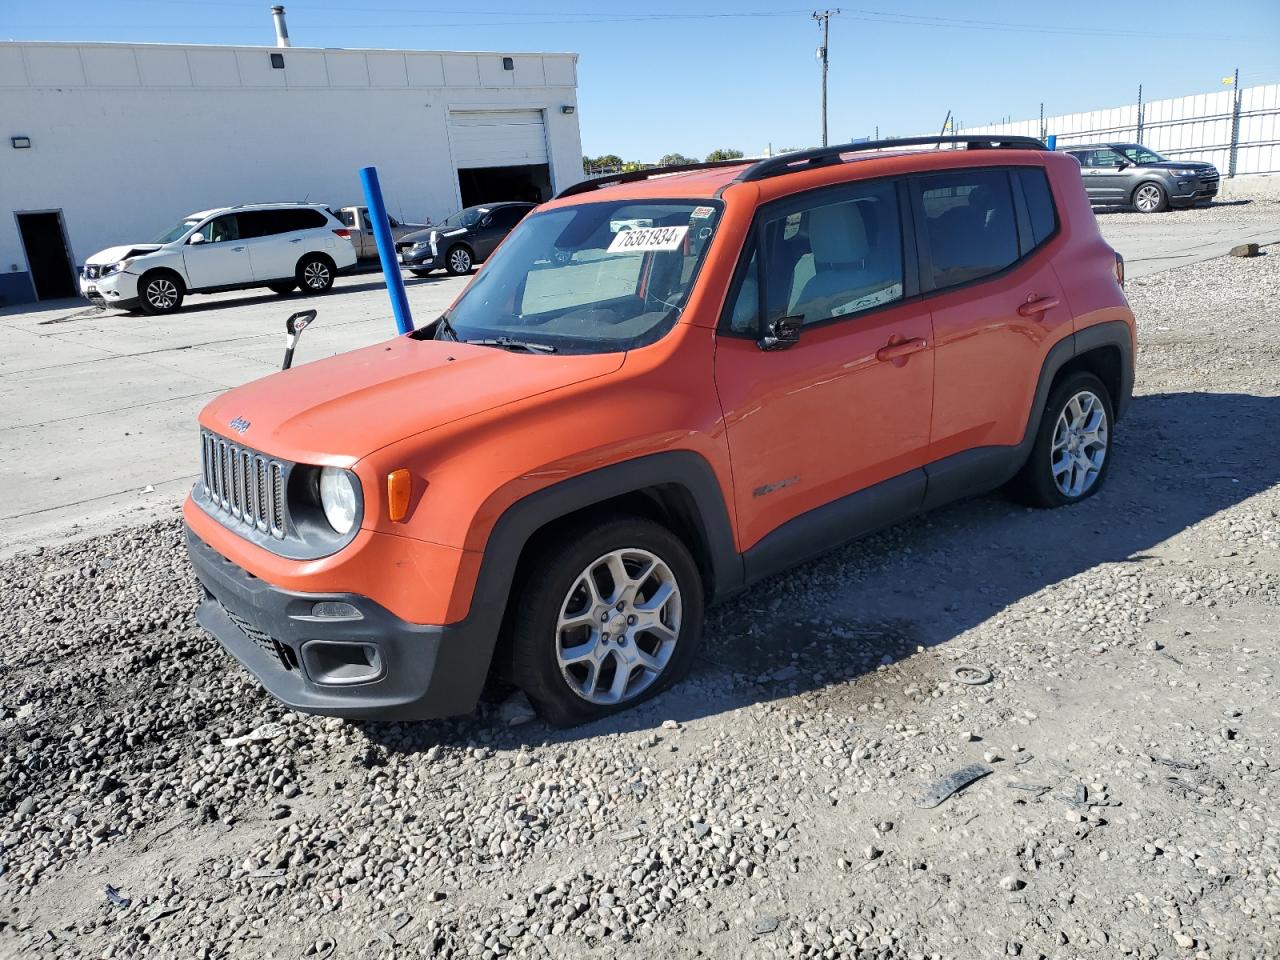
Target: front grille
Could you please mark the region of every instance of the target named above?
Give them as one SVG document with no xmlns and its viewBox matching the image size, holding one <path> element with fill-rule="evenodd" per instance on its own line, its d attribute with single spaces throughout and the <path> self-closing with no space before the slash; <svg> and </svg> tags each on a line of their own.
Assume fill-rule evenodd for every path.
<svg viewBox="0 0 1280 960">
<path fill-rule="evenodd" d="M 268 534 L 276 539 L 284 540 L 286 527 L 284 464 L 211 433 L 202 431 L 202 466 L 204 487 L 210 504 L 229 518 Z"/>
<path fill-rule="evenodd" d="M 1212 185 L 1215 186 L 1218 184 L 1220 177 L 1219 173 L 1215 171 L 1207 171 L 1200 173 L 1199 178 L 1202 185 L 1208 186 Z"/>
</svg>

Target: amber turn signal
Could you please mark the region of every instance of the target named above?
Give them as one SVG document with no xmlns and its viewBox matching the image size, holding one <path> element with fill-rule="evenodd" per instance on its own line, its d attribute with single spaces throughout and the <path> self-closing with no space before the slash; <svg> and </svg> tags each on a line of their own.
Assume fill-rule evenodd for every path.
<svg viewBox="0 0 1280 960">
<path fill-rule="evenodd" d="M 396 522 L 404 520 L 408 513 L 412 487 L 411 475 L 407 469 L 400 468 L 387 474 L 387 494 L 389 519 Z"/>
</svg>

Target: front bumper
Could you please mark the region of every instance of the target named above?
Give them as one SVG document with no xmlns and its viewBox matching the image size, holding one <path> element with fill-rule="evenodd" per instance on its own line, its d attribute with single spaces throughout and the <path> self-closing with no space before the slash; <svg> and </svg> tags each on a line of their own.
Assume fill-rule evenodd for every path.
<svg viewBox="0 0 1280 960">
<path fill-rule="evenodd" d="M 1219 190 L 1219 179 L 1216 175 L 1212 177 L 1199 176 L 1179 178 L 1170 186 L 1169 193 L 1170 202 L 1175 205 L 1183 205 L 1195 203 L 1210 199 L 1216 196 Z"/>
<path fill-rule="evenodd" d="M 415 253 L 411 253 L 411 247 L 406 247 L 398 251 L 398 257 L 401 264 L 408 269 L 419 270 L 429 270 L 444 267 L 443 258 L 440 254 L 429 249 Z"/>
<path fill-rule="evenodd" d="M 90 279 L 81 274 L 79 278 L 79 287 L 81 295 L 97 306 L 126 309 L 137 305 L 140 301 L 138 290 L 138 276 L 122 271 L 107 276 Z"/>
<path fill-rule="evenodd" d="M 214 550 L 187 527 L 188 553 L 205 593 L 195 618 L 277 699 L 300 712 L 382 720 L 413 720 L 457 715 L 473 711 L 487 674 L 494 639 L 478 635 L 485 628 L 467 621 L 443 626 L 414 624 L 402 620 L 366 597 L 344 593 L 309 594 L 282 590 L 250 574 Z M 362 614 L 359 619 L 317 618 L 314 605 L 325 601 L 352 605 Z"/>
</svg>

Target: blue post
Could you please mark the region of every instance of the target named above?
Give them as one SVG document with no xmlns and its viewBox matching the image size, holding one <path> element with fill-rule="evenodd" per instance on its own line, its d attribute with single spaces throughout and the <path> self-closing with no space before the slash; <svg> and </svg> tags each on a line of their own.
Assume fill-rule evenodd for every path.
<svg viewBox="0 0 1280 960">
<path fill-rule="evenodd" d="M 1056 135 L 1049 135 L 1046 139 L 1046 145 L 1049 150 L 1056 150 Z"/>
<path fill-rule="evenodd" d="M 373 228 L 380 260 L 387 285 L 398 332 L 404 334 L 411 332 L 414 328 L 386 211 L 375 167 L 365 167 L 360 170 L 360 176 Z"/>
</svg>

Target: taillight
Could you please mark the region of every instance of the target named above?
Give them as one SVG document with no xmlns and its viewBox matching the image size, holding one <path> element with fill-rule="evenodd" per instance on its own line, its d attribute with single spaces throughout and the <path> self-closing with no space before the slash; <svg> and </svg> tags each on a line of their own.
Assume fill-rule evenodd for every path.
<svg viewBox="0 0 1280 960">
<path fill-rule="evenodd" d="M 1115 252 L 1115 275 L 1118 283 L 1123 289 L 1125 282 L 1125 269 L 1123 256 L 1119 252 Z"/>
<path fill-rule="evenodd" d="M 336 235 L 343 239 L 350 240 L 350 230 L 345 228 L 339 228 L 332 230 Z"/>
</svg>

